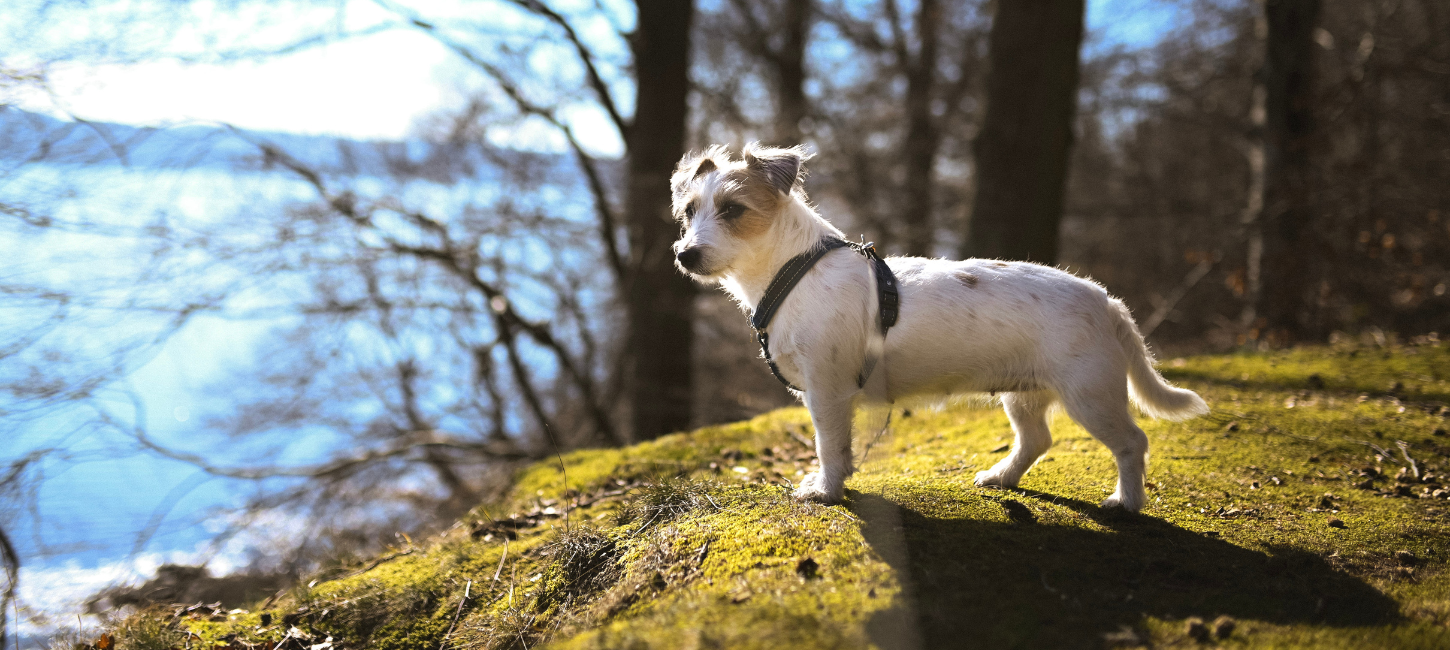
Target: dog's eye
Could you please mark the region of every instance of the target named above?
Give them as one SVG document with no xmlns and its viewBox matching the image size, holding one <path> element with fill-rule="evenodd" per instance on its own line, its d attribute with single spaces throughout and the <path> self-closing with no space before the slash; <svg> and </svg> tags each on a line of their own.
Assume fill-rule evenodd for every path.
<svg viewBox="0 0 1450 650">
<path fill-rule="evenodd" d="M 687 219 L 692 219 L 696 213 L 696 209 L 694 203 L 691 203 L 686 205 L 684 209 L 684 214 Z"/>
<path fill-rule="evenodd" d="M 734 203 L 728 203 L 723 206 L 719 212 L 721 218 L 727 220 L 732 220 L 742 215 L 745 208 L 742 205 Z"/>
</svg>

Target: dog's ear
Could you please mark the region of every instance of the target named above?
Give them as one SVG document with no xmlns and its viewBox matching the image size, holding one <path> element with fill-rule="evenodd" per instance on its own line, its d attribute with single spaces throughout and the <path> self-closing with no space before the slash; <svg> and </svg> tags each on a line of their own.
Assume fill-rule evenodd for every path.
<svg viewBox="0 0 1450 650">
<path fill-rule="evenodd" d="M 775 190 L 784 195 L 790 195 L 795 187 L 803 180 L 804 174 L 803 163 L 811 157 L 802 146 L 783 148 L 762 147 L 757 143 L 751 143 L 744 148 L 743 155 L 747 169 L 762 176 Z"/>
<path fill-rule="evenodd" d="M 720 163 L 715 159 L 725 152 L 723 147 L 715 145 L 699 153 L 688 153 L 681 160 L 671 178 L 671 186 L 672 194 L 679 195 L 691 181 L 706 173 L 719 169 Z M 725 155 L 728 162 L 728 154 Z"/>
</svg>

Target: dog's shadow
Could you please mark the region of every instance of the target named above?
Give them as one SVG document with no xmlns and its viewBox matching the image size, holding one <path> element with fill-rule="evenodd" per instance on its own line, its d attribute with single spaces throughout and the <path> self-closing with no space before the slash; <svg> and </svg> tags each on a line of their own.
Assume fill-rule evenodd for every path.
<svg viewBox="0 0 1450 650">
<path fill-rule="evenodd" d="M 881 648 L 1008 647 L 1102 647 L 1113 638 L 1130 641 L 1146 616 L 1170 619 L 1197 616 L 1209 622 L 1224 614 L 1239 620 L 1343 626 L 1373 625 L 1398 619 L 1397 603 L 1360 580 L 1331 567 L 1318 556 L 1284 546 L 1264 552 L 1247 549 L 1146 516 L 1103 510 L 1096 505 L 1026 490 L 1010 490 L 987 497 L 1002 506 L 1008 522 L 932 517 L 877 495 L 850 491 L 850 508 L 866 521 L 863 532 L 870 546 L 897 571 L 905 590 L 893 609 L 879 613 L 868 625 L 872 640 Z M 1058 504 L 1092 518 L 1104 530 L 1038 523 L 1029 502 L 1033 500 Z"/>
</svg>

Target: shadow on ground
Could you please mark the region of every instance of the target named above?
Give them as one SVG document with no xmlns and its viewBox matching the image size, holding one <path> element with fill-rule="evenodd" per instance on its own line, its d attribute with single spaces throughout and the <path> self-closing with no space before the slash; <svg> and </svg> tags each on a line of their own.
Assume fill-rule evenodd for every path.
<svg viewBox="0 0 1450 650">
<path fill-rule="evenodd" d="M 1397 603 L 1358 579 L 1332 568 L 1316 555 L 1286 547 L 1266 553 L 1247 549 L 1149 517 L 1104 511 L 1089 503 L 1015 489 L 990 498 L 1000 504 L 1009 522 L 935 518 L 874 494 L 850 493 L 851 508 L 867 522 L 863 531 L 868 542 L 900 574 L 908 593 L 896 609 L 881 613 L 869 624 L 873 641 L 882 648 L 1003 647 L 1101 647 L 1105 635 L 1138 625 L 1146 615 L 1169 619 L 1196 616 L 1209 620 L 1221 615 L 1273 623 L 1357 626 L 1394 622 L 1398 617 Z M 1039 523 L 1028 504 L 1034 500 L 1053 503 L 1088 515 L 1108 531 Z"/>
</svg>

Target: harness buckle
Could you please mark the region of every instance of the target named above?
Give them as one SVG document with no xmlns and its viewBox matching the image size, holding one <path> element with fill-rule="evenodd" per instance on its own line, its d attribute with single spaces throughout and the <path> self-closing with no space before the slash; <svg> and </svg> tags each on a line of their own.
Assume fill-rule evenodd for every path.
<svg viewBox="0 0 1450 650">
<path fill-rule="evenodd" d="M 880 256 L 874 245 L 874 242 L 865 242 L 863 243 L 855 244 L 855 248 L 869 259 L 874 260 L 879 260 Z"/>
</svg>

